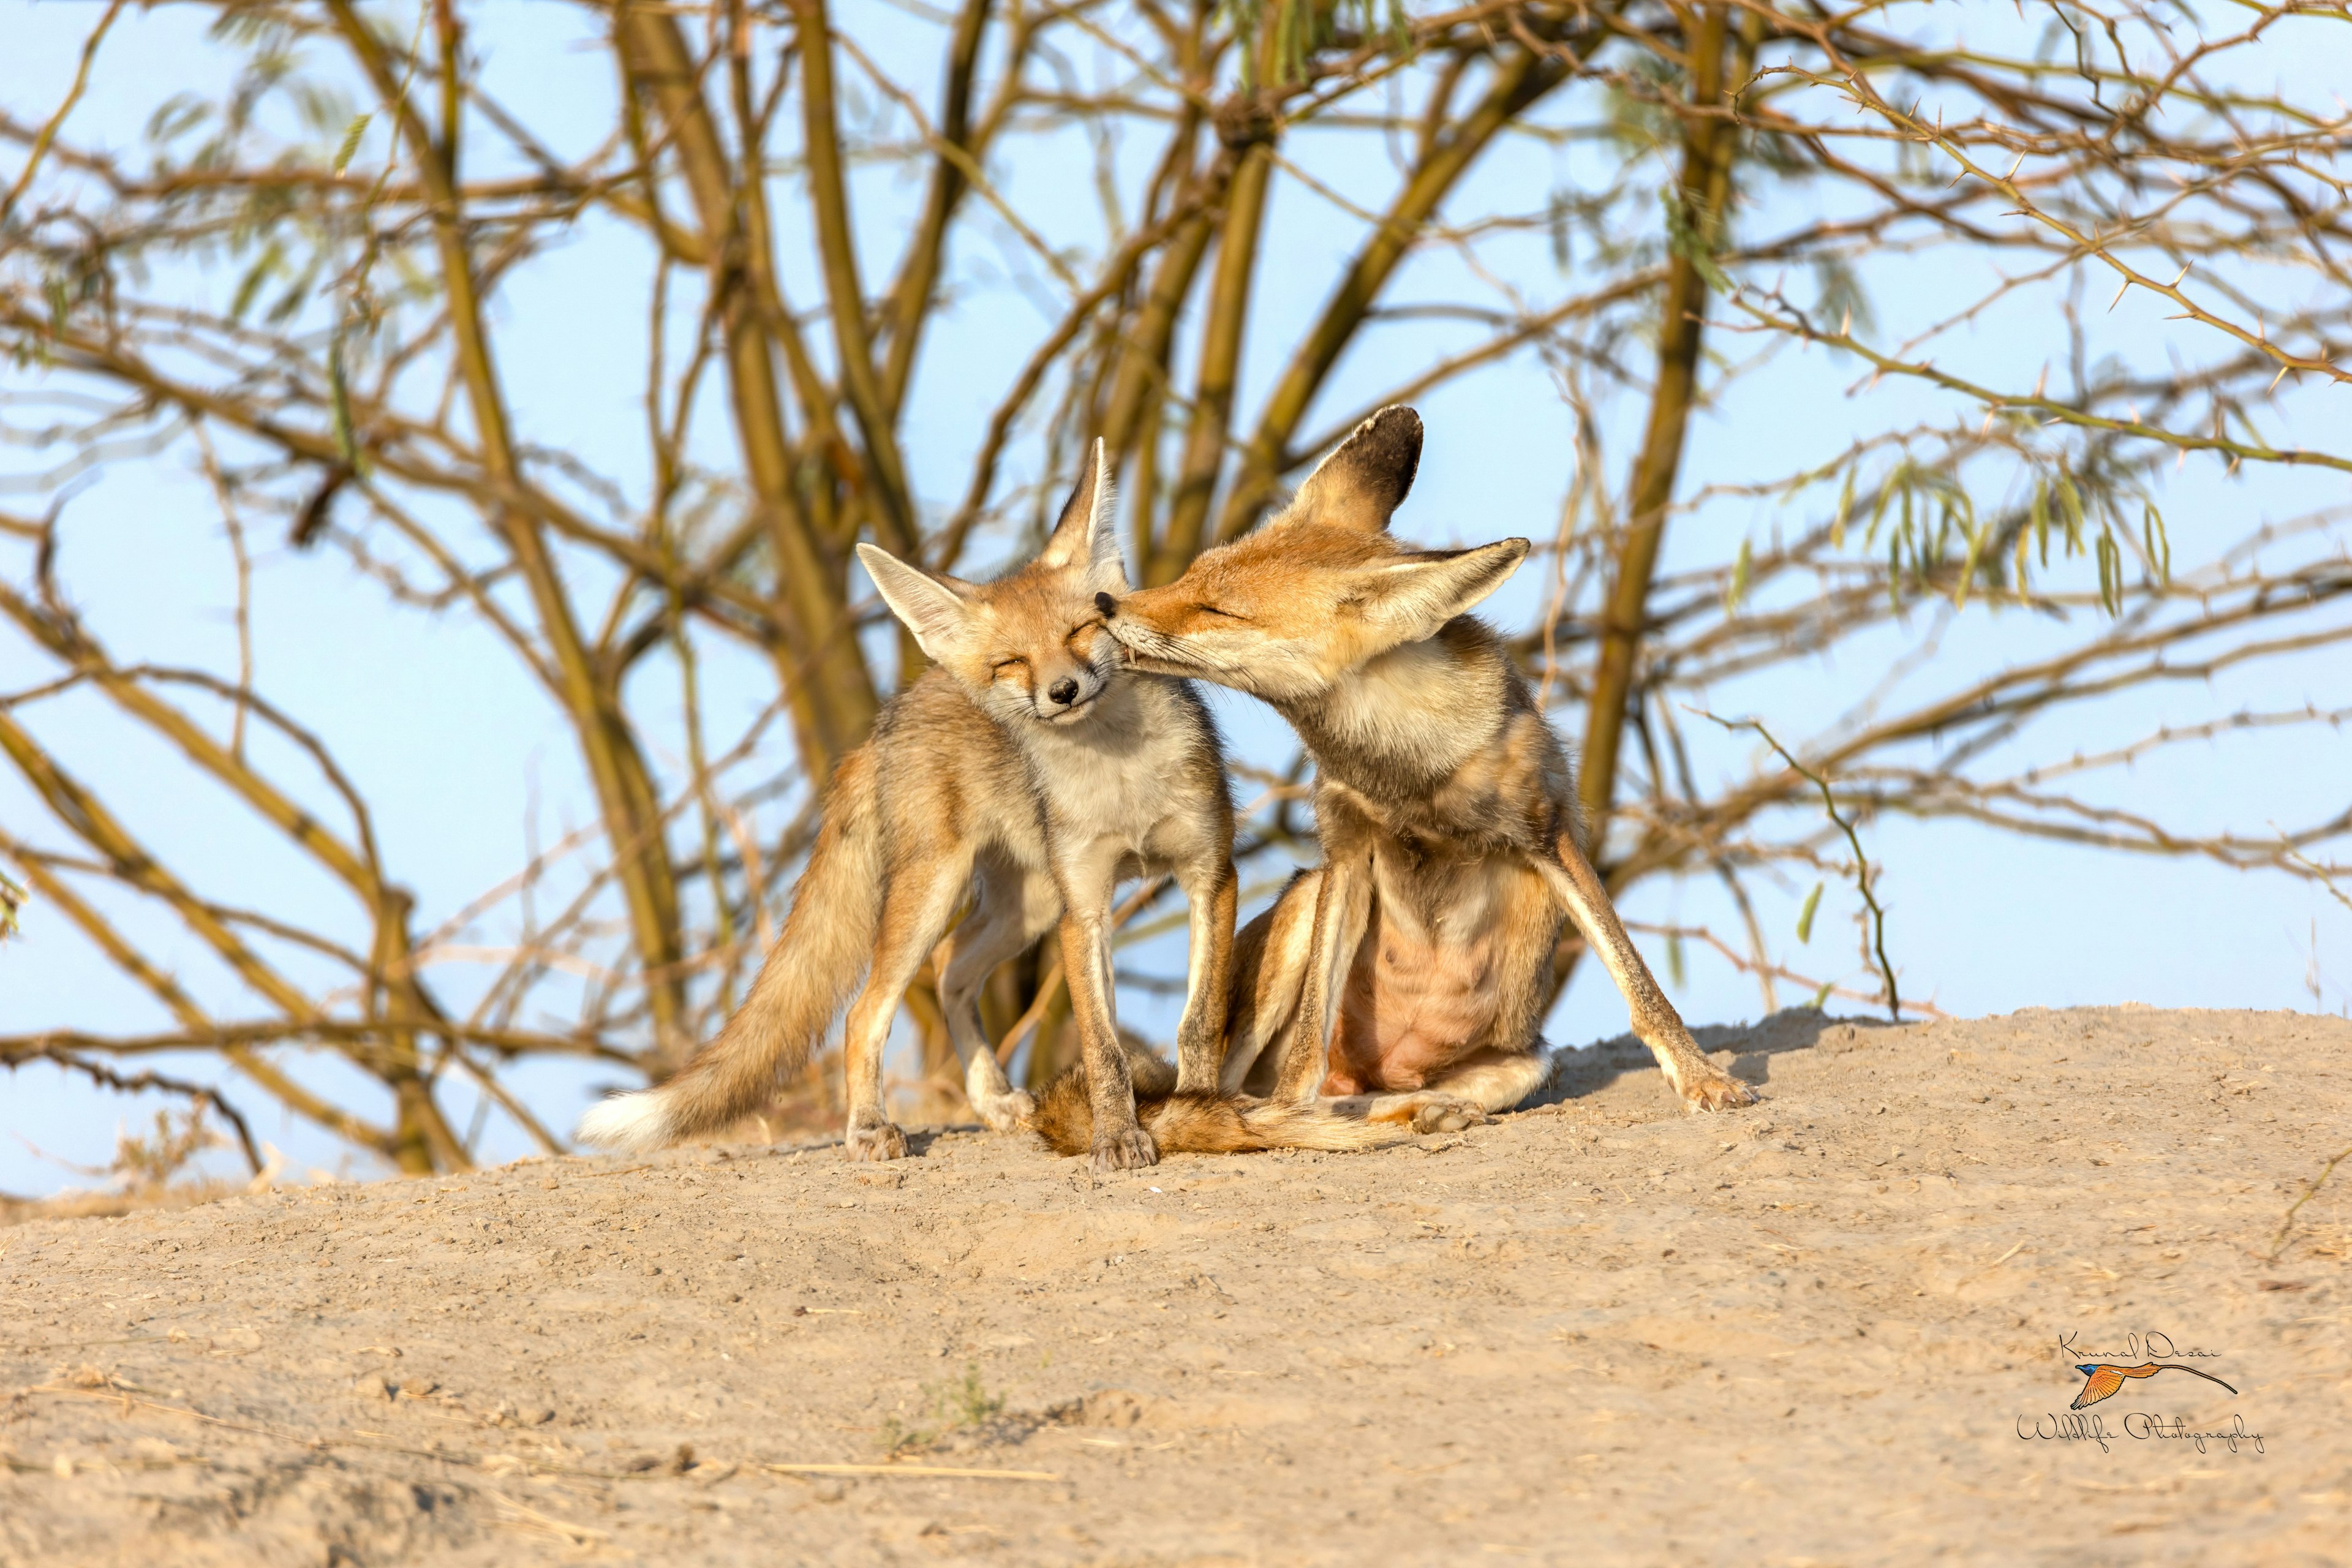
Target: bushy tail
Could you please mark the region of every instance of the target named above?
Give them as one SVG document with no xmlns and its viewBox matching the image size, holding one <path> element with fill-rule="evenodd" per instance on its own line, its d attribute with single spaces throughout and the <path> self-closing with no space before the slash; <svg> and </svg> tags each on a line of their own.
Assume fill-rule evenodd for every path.
<svg viewBox="0 0 2352 1568">
<path fill-rule="evenodd" d="M 1197 1091 L 1176 1092 L 1174 1068 L 1154 1054 L 1129 1049 L 1129 1065 L 1139 1123 L 1151 1133 L 1160 1152 L 1246 1152 L 1285 1148 L 1336 1152 L 1369 1150 L 1408 1141 L 1410 1127 L 1348 1115 L 1322 1102 L 1296 1103 Z M 1074 1067 L 1058 1075 L 1045 1089 L 1028 1123 L 1055 1152 L 1069 1157 L 1089 1152 L 1093 1142 L 1093 1116 L 1081 1068 Z"/>
<path fill-rule="evenodd" d="M 772 1091 L 804 1066 L 867 968 L 878 923 L 882 877 L 879 816 L 871 752 L 863 747 L 842 761 L 829 790 L 821 828 L 780 938 L 767 955 L 751 994 L 722 1030 L 669 1080 L 656 1088 L 610 1098 L 588 1110 L 577 1131 L 582 1141 L 627 1152 L 642 1152 L 721 1130 L 757 1108 Z"/>
</svg>

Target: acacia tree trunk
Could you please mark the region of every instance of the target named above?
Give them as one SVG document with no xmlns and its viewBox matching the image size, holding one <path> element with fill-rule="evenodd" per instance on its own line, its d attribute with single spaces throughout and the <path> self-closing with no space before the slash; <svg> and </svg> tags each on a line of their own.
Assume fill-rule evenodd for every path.
<svg viewBox="0 0 2352 1568">
<path fill-rule="evenodd" d="M 1735 141 L 1733 99 L 1752 58 L 1753 41 L 1744 34 L 1726 59 L 1727 5 L 1710 3 L 1701 14 L 1691 44 L 1681 173 L 1675 195 L 1680 213 L 1668 221 L 1674 242 L 1661 310 L 1656 377 L 1645 432 L 1630 482 L 1625 528 L 1616 545 L 1580 762 L 1580 791 L 1597 862 L 1606 873 L 1601 843 L 1615 795 L 1622 734 L 1629 710 L 1640 698 L 1633 680 L 1668 506 L 1673 497 L 1696 384 L 1715 248 L 1728 193 Z"/>
<path fill-rule="evenodd" d="M 1604 848 L 1608 822 L 1615 798 L 1623 731 L 1629 713 L 1641 700 L 1634 679 L 1668 506 L 1674 494 L 1696 385 L 1713 262 L 1728 195 L 1736 142 L 1732 110 L 1755 52 L 1754 17 L 1726 53 L 1728 6 L 1711 3 L 1701 13 L 1691 44 L 1682 163 L 1670 228 L 1672 249 L 1661 307 L 1657 367 L 1644 435 L 1629 485 L 1626 528 L 1616 541 L 1577 781 L 1595 868 L 1612 889 L 1617 885 Z M 1584 943 L 1572 931 L 1555 952 L 1549 1009 L 1571 977 Z"/>
</svg>

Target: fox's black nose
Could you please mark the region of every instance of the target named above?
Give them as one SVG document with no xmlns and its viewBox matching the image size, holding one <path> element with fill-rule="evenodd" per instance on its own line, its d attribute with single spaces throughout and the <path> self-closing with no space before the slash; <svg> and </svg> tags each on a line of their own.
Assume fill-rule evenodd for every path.
<svg viewBox="0 0 2352 1568">
<path fill-rule="evenodd" d="M 1108 619 L 1116 615 L 1116 600 L 1108 592 L 1098 592 L 1095 596 L 1095 605 L 1100 614 Z"/>
<path fill-rule="evenodd" d="M 1066 679 L 1054 684 L 1049 689 L 1049 696 L 1056 704 L 1066 706 L 1075 701 L 1079 690 L 1075 679 Z"/>
</svg>

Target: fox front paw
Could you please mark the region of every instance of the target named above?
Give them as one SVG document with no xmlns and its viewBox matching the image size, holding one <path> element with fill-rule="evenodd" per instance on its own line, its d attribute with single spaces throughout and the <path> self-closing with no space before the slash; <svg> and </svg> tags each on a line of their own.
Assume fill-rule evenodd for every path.
<svg viewBox="0 0 2352 1568">
<path fill-rule="evenodd" d="M 1756 1104 L 1759 1097 L 1752 1087 L 1709 1065 L 1705 1073 L 1687 1076 L 1679 1087 L 1685 1109 L 1693 1112 L 1712 1112 L 1727 1110 Z"/>
<path fill-rule="evenodd" d="M 845 1142 L 845 1153 L 849 1160 L 860 1162 L 878 1162 L 906 1158 L 908 1152 L 908 1143 L 903 1131 L 894 1124 L 886 1121 L 877 1126 L 853 1126 L 848 1129 Z"/>
<path fill-rule="evenodd" d="M 1099 1173 L 1152 1166 L 1158 1163 L 1159 1153 L 1151 1135 L 1141 1127 L 1132 1127 L 1123 1131 L 1110 1133 L 1097 1140 L 1093 1145 L 1091 1152 L 1093 1169 Z"/>
</svg>

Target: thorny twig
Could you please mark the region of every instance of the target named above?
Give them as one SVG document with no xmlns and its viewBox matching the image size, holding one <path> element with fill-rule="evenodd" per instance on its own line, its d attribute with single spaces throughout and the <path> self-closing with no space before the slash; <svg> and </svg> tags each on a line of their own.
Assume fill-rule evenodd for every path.
<svg viewBox="0 0 2352 1568">
<path fill-rule="evenodd" d="M 1729 721 L 1695 706 L 1691 710 L 1730 731 L 1753 730 L 1792 770 L 1815 785 L 1821 794 L 1825 813 L 1843 834 L 1854 856 L 1856 886 L 1872 919 L 1872 945 L 1885 985 L 1885 1000 L 1893 1021 L 1901 1022 L 1901 1005 L 1894 971 L 1884 948 L 1885 913 L 1873 892 L 1871 869 L 1853 824 L 1839 811 L 1833 792 L 1824 776 L 1805 766 L 1778 741 L 1759 720 Z"/>
<path fill-rule="evenodd" d="M 2274 1237 L 2266 1261 L 2275 1262 L 2282 1254 L 2297 1214 L 2315 1194 L 2338 1166 L 2347 1159 L 2352 1159 L 2352 1146 L 2348 1146 L 2330 1158 L 2305 1191 L 2288 1208 Z"/>
<path fill-rule="evenodd" d="M 53 1047 L 38 1051 L 9 1056 L 5 1062 L 12 1073 L 26 1060 L 45 1059 L 71 1071 L 80 1073 L 103 1087 L 125 1094 L 157 1089 L 184 1096 L 218 1114 L 234 1130 L 241 1152 L 254 1174 L 259 1176 L 266 1167 L 244 1116 L 213 1088 L 150 1071 L 126 1075 L 64 1048 Z"/>
</svg>

